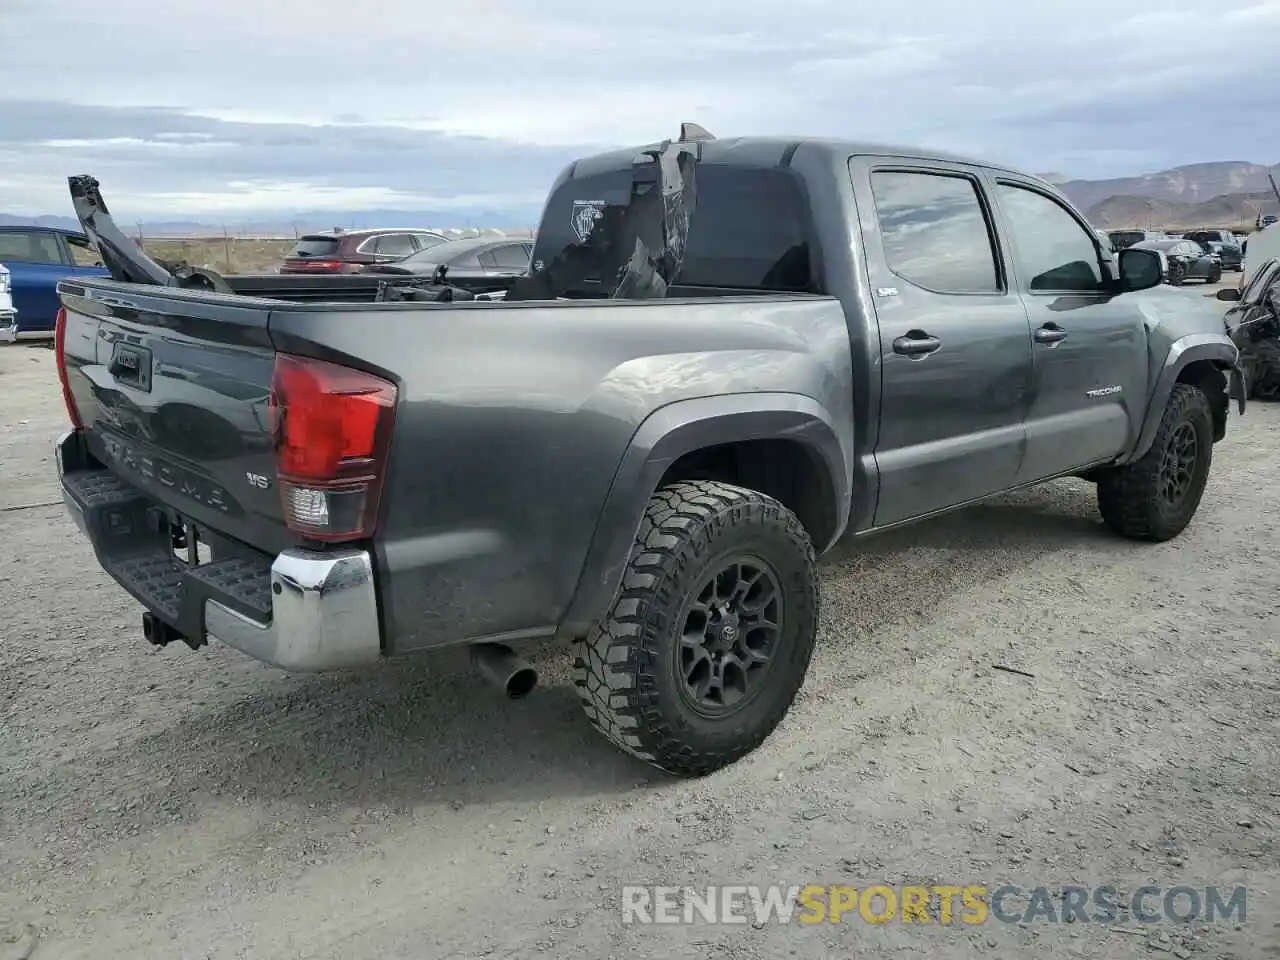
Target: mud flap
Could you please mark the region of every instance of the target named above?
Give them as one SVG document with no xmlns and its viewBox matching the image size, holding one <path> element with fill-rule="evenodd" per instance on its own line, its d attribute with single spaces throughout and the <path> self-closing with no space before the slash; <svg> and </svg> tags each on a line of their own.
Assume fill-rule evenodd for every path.
<svg viewBox="0 0 1280 960">
<path fill-rule="evenodd" d="M 1232 368 L 1228 377 L 1228 397 L 1237 401 L 1239 414 L 1244 415 L 1246 407 L 1246 396 L 1247 392 L 1245 375 L 1243 367 L 1238 361 Z"/>
</svg>

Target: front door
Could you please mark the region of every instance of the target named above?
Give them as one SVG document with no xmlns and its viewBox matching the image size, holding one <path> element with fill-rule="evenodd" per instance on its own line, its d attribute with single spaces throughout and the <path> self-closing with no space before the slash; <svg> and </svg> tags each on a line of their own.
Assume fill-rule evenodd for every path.
<svg viewBox="0 0 1280 960">
<path fill-rule="evenodd" d="M 936 166 L 916 161 L 891 162 L 880 158 L 853 158 L 851 165 L 871 291 L 876 308 L 882 373 L 879 436 L 874 453 L 880 482 L 874 525 L 881 526 L 924 515 L 1000 491 L 1013 483 L 1021 458 L 1032 373 L 1031 342 L 1025 307 L 1007 281 L 1007 265 L 999 250 L 988 201 L 977 169 Z"/>
<path fill-rule="evenodd" d="M 1128 448 L 1144 416 L 1148 390 L 1146 332 L 1140 294 L 1116 294 L 1108 283 L 1095 233 L 1062 202 L 1036 183 L 1001 174 L 991 178 L 1003 234 L 1011 240 L 1016 282 L 1031 322 L 1035 373 L 1034 390 L 1027 422 L 1027 448 L 1017 478 L 1019 483 L 1046 479 L 1110 460 Z"/>
</svg>

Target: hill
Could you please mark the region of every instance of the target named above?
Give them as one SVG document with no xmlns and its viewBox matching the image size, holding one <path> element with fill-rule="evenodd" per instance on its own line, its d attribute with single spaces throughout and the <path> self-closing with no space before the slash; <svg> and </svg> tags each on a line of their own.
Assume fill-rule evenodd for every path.
<svg viewBox="0 0 1280 960">
<path fill-rule="evenodd" d="M 1269 172 L 1280 181 L 1280 164 L 1270 167 L 1243 161 L 1217 161 L 1185 165 L 1158 172 L 1133 177 L 1098 180 L 1069 180 L 1056 184 L 1082 210 L 1088 210 L 1108 199 L 1116 197 L 1132 197 L 1186 204 L 1194 204 L 1233 194 L 1243 195 L 1264 193 L 1274 201 L 1267 178 Z"/>
<path fill-rule="evenodd" d="M 1228 193 L 1199 202 L 1184 202 L 1133 195 L 1112 195 L 1084 210 L 1093 226 L 1101 228 L 1131 227 L 1153 229 L 1189 229 L 1197 227 L 1219 227 L 1224 229 L 1251 230 L 1259 213 L 1280 213 L 1280 202 L 1269 192 Z"/>
</svg>

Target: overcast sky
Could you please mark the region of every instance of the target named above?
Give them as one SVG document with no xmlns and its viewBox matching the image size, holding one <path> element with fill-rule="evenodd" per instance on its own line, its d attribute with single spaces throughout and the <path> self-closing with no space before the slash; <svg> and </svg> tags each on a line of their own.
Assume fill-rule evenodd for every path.
<svg viewBox="0 0 1280 960">
<path fill-rule="evenodd" d="M 537 213 L 544 191 L 564 163 L 586 150 L 673 137 L 681 120 L 695 120 L 721 136 L 758 133 L 836 136 L 941 147 L 1029 168 L 1092 178 L 1149 172 L 1183 163 L 1222 159 L 1276 162 L 1280 83 L 1274 74 L 1280 3 L 1244 0 L 1217 13 L 1205 3 L 1096 0 L 870 2 L 866 0 L 694 0 L 681 4 L 610 0 L 484 0 L 471 4 L 409 0 L 0 0 L 0 212 L 70 214 L 64 176 L 82 171 L 97 174 L 114 211 L 133 217 L 211 216 L 228 220 L 284 211 L 388 208 Z"/>
</svg>

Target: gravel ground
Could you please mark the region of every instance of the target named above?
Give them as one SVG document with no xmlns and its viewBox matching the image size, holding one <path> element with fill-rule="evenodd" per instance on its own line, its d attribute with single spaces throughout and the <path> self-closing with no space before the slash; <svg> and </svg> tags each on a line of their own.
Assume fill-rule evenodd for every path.
<svg viewBox="0 0 1280 960">
<path fill-rule="evenodd" d="M 675 782 L 613 751 L 581 718 L 560 651 L 537 651 L 546 686 L 525 702 L 505 703 L 452 655 L 328 677 L 289 676 L 222 648 L 153 650 L 141 639 L 138 607 L 103 576 L 57 501 L 49 443 L 65 422 L 48 349 L 0 348 L 0 587 L 9 597 L 0 614 L 0 893 L 0 958 L 434 958 L 555 956 L 588 958 L 973 957 L 1280 957 L 1280 675 L 1273 591 L 1280 578 L 1279 408 L 1257 405 L 1229 424 L 1198 519 L 1178 541 L 1156 547 L 1121 541 L 1102 530 L 1088 484 L 1061 481 L 833 552 L 823 565 L 824 625 L 809 679 L 790 717 L 757 754 L 701 782 Z M 621 883 L 684 883 L 1085 885 L 1248 885 L 1245 922 L 1070 924 L 863 924 L 623 927 L 618 914 Z"/>
</svg>

